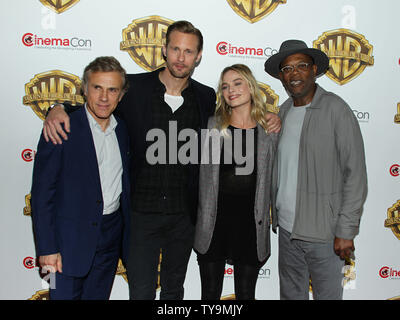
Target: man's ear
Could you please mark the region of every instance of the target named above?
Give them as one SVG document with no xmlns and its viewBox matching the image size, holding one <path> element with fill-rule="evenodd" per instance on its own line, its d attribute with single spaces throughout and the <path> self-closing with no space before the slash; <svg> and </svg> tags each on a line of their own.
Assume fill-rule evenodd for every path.
<svg viewBox="0 0 400 320">
<path fill-rule="evenodd" d="M 203 53 L 202 49 L 198 54 L 196 59 L 196 63 L 199 63 L 202 57 L 202 51 Z"/>
<path fill-rule="evenodd" d="M 318 68 L 316 64 L 313 64 L 312 66 L 314 73 L 315 77 L 317 74 Z"/>
<path fill-rule="evenodd" d="M 83 85 L 82 92 L 86 100 L 87 94 L 87 90 L 88 84 L 86 83 Z"/>
<path fill-rule="evenodd" d="M 120 95 L 118 102 L 120 102 L 122 99 L 126 91 L 123 91 Z"/>
</svg>

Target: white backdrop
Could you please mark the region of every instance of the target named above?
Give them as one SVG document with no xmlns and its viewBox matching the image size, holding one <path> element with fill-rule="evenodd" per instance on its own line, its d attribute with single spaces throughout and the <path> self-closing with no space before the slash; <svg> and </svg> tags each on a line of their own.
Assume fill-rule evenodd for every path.
<svg viewBox="0 0 400 320">
<path fill-rule="evenodd" d="M 47 0 L 1 0 L 0 5 L 0 24 L 2 32 L 1 75 L 2 116 L 0 120 L 0 142 L 2 153 L 0 160 L 0 252 L 2 259 L 0 267 L 0 299 L 28 299 L 44 288 L 37 267 L 24 263 L 24 259 L 35 255 L 30 217 L 23 214 L 26 196 L 30 191 L 34 154 L 43 122 L 23 100 L 26 85 L 36 76 L 52 70 L 59 70 L 79 77 L 87 64 L 97 56 L 114 55 L 130 74 L 145 71 L 127 52 L 120 49 L 123 30 L 135 20 L 155 16 L 174 21 L 184 19 L 190 21 L 203 32 L 204 40 L 203 57 L 193 76 L 196 80 L 215 88 L 221 71 L 225 66 L 237 63 L 248 64 L 258 81 L 269 86 L 279 97 L 279 105 L 288 97 L 280 83 L 263 72 L 263 66 L 268 54 L 278 49 L 282 41 L 291 38 L 303 39 L 310 47 L 323 33 L 344 28 L 344 34 L 362 36 L 370 44 L 373 58 L 369 58 L 369 65 L 356 77 L 342 85 L 326 76 L 319 78 L 318 83 L 328 90 L 337 93 L 349 103 L 359 120 L 365 144 L 368 171 L 369 191 L 361 223 L 360 234 L 356 239 L 355 266 L 350 270 L 352 279 L 346 286 L 343 299 L 389 299 L 399 295 L 400 241 L 391 228 L 383 226 L 389 210 L 400 198 L 400 178 L 394 165 L 400 163 L 400 149 L 397 144 L 400 128 L 394 121 L 400 96 L 398 88 L 399 73 L 400 44 L 396 36 L 399 26 L 400 2 L 395 0 L 381 2 L 370 0 L 268 0 L 263 1 L 159 0 L 134 1 L 122 0 L 67 0 L 63 1 Z M 257 299 L 279 299 L 277 260 L 277 236 L 272 234 L 272 255 L 261 271 L 256 294 Z M 200 299 L 200 279 L 195 255 L 192 253 L 185 285 L 185 299 Z M 280 3 L 270 13 L 251 23 L 237 13 L 229 3 L 238 3 L 243 12 L 251 4 L 263 9 L 276 2 Z M 111 299 L 128 299 L 128 285 L 121 275 L 116 277 Z M 227 265 L 223 296 L 233 295 L 233 271 Z M 262 49 L 263 55 L 223 51 L 235 47 Z M 63 12 L 58 13 L 48 8 L 53 4 L 74 4 Z M 54 38 L 64 40 L 62 44 L 50 41 Z M 362 39 L 358 41 L 362 48 L 366 46 Z"/>
</svg>

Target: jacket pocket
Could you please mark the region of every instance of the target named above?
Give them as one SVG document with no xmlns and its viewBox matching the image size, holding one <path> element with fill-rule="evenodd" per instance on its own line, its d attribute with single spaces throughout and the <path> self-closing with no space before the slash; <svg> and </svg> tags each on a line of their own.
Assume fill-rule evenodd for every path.
<svg viewBox="0 0 400 320">
<path fill-rule="evenodd" d="M 329 196 L 328 201 L 328 203 L 330 215 L 330 223 L 333 231 L 335 229 L 339 214 L 341 202 L 341 197 L 340 193 L 333 193 Z"/>
</svg>

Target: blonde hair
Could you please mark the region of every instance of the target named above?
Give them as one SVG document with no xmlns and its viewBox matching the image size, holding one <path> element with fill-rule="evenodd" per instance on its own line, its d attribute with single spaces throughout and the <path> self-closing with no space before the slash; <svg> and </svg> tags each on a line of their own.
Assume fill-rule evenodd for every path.
<svg viewBox="0 0 400 320">
<path fill-rule="evenodd" d="M 256 80 L 251 71 L 246 65 L 240 64 L 236 64 L 231 66 L 226 67 L 222 72 L 220 77 L 217 92 L 217 102 L 215 114 L 216 118 L 216 123 L 217 127 L 220 131 L 225 132 L 230 123 L 230 119 L 232 111 L 231 107 L 227 104 L 223 96 L 222 91 L 223 76 L 229 71 L 234 71 L 238 73 L 247 83 L 250 91 L 251 97 L 251 117 L 259 124 L 263 127 L 267 133 L 267 123 L 265 117 L 267 110 L 266 104 L 263 99 L 261 92 Z"/>
</svg>

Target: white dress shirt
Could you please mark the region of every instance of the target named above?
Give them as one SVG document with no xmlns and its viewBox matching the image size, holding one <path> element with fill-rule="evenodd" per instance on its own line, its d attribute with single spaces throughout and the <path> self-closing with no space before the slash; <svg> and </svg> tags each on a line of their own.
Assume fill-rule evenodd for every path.
<svg viewBox="0 0 400 320">
<path fill-rule="evenodd" d="M 122 191 L 122 161 L 118 142 L 115 130 L 117 122 L 113 115 L 111 115 L 109 124 L 104 132 L 102 130 L 100 126 L 89 112 L 85 103 L 85 107 L 95 147 L 101 184 L 103 200 L 103 214 L 106 215 L 114 212 L 120 207 L 120 195 Z"/>
</svg>

